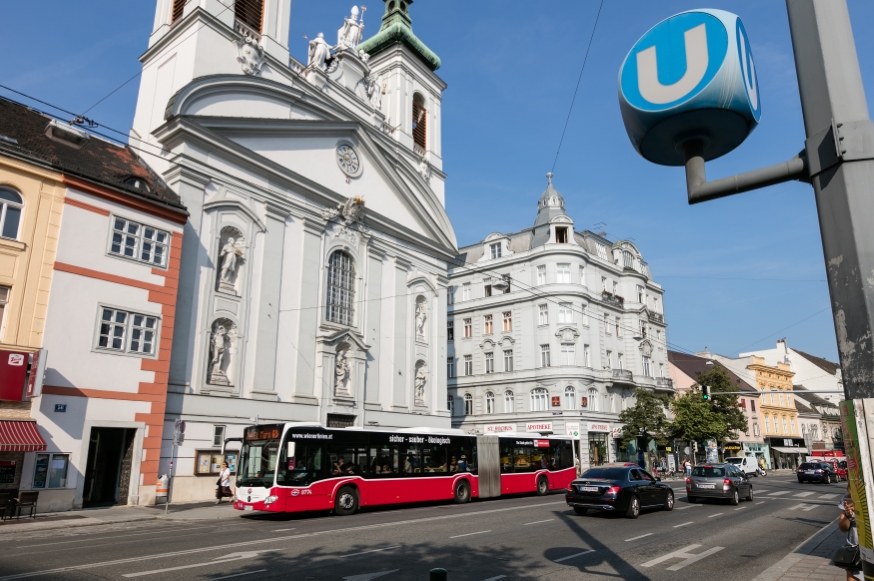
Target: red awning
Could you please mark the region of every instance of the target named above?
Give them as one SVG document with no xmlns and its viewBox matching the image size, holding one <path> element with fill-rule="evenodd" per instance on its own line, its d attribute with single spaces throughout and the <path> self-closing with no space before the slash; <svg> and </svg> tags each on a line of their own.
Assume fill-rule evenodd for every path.
<svg viewBox="0 0 874 581">
<path fill-rule="evenodd" d="M 30 421 L 0 421 L 0 451 L 30 452 L 39 451 L 45 451 L 47 447 L 46 443 L 40 434 L 37 428 L 36 422 Z"/>
</svg>

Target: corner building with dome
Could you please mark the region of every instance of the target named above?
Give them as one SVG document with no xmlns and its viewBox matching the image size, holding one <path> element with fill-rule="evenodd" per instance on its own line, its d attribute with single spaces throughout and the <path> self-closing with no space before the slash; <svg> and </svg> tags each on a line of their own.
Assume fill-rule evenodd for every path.
<svg viewBox="0 0 874 581">
<path fill-rule="evenodd" d="M 477 434 L 567 433 L 571 428 L 580 430 L 581 467 L 628 459 L 638 460 L 638 444 L 621 449 L 616 444 L 622 428 L 617 415 L 634 403 L 633 392 L 640 387 L 672 395 L 675 391 L 668 373 L 663 288 L 653 279 L 639 249 L 629 240 L 610 241 L 604 232 L 576 231 L 573 219 L 566 213 L 564 199 L 552 184 L 552 174 L 547 174 L 548 186 L 539 199 L 533 227 L 511 234 L 493 233 L 480 242 L 463 248 L 449 271 L 447 334 L 448 406 L 453 426 Z M 652 444 L 640 443 L 645 452 Z"/>
</svg>

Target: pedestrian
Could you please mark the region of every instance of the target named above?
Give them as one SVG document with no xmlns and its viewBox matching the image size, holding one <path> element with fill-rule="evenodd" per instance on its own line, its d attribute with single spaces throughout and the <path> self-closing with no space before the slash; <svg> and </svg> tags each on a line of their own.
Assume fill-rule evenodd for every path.
<svg viewBox="0 0 874 581">
<path fill-rule="evenodd" d="M 688 458 L 689 457 L 685 457 L 683 462 L 683 466 L 685 474 L 687 478 L 691 476 L 692 465 Z"/>
<path fill-rule="evenodd" d="M 231 473 L 227 462 L 222 462 L 222 469 L 217 480 L 216 500 L 216 504 L 220 504 L 225 496 L 232 498 L 233 494 L 230 487 L 230 477 Z"/>
<path fill-rule="evenodd" d="M 840 510 L 838 525 L 839 530 L 846 533 L 846 541 L 849 546 L 854 548 L 858 548 L 858 533 L 854 511 L 854 504 L 850 492 L 850 485 L 848 482 L 847 487 L 847 491 L 838 507 Z M 863 578 L 861 575 L 861 568 L 851 567 L 846 568 L 846 579 L 850 581 Z"/>
</svg>

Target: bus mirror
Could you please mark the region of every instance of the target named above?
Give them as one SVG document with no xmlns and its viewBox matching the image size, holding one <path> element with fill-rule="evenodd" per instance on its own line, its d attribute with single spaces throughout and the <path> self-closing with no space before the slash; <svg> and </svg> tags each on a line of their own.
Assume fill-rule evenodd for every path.
<svg viewBox="0 0 874 581">
<path fill-rule="evenodd" d="M 295 452 L 295 442 L 290 441 L 288 442 L 287 443 L 287 459 L 290 460 L 294 458 Z"/>
</svg>

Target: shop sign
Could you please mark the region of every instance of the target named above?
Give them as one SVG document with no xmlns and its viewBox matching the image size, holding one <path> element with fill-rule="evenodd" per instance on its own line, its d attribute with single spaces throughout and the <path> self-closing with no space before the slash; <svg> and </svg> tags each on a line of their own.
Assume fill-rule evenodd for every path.
<svg viewBox="0 0 874 581">
<path fill-rule="evenodd" d="M 526 432 L 553 432 L 552 422 L 530 422 L 526 424 Z"/>
<path fill-rule="evenodd" d="M 13 484 L 15 480 L 16 466 L 16 461 L 12 460 L 13 461 L 0 461 L 0 484 Z"/>
<path fill-rule="evenodd" d="M 623 432 L 623 427 L 616 427 L 612 429 L 612 436 L 615 440 L 615 438 L 619 438 L 622 436 Z"/>
<path fill-rule="evenodd" d="M 588 398 L 587 396 L 583 396 L 581 402 L 581 407 L 586 408 L 588 407 Z"/>
<path fill-rule="evenodd" d="M 483 427 L 485 434 L 510 433 L 516 431 L 516 424 L 490 424 Z"/>
<path fill-rule="evenodd" d="M 740 451 L 743 447 L 739 444 L 741 443 L 733 442 L 727 442 L 724 446 L 724 451 Z"/>
<path fill-rule="evenodd" d="M 580 424 L 577 422 L 565 422 L 566 435 L 574 437 L 579 437 L 580 433 Z"/>
<path fill-rule="evenodd" d="M 592 422 L 588 422 L 588 432 L 595 432 L 610 433 L 611 431 L 609 424 L 604 423 Z"/>
<path fill-rule="evenodd" d="M 554 407 L 560 407 L 561 403 L 561 399 L 560 396 L 552 396 L 551 399 L 551 405 Z"/>
<path fill-rule="evenodd" d="M 24 398 L 25 388 L 27 377 L 27 363 L 29 354 L 25 352 L 15 352 L 2 350 L 0 353 L 0 400 L 11 401 L 22 401 Z"/>
</svg>

